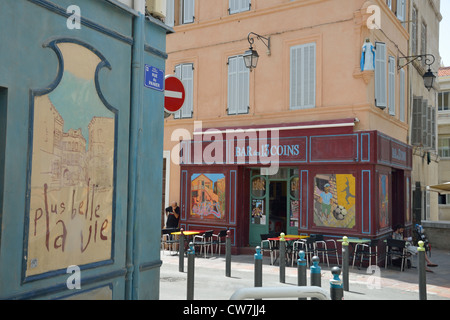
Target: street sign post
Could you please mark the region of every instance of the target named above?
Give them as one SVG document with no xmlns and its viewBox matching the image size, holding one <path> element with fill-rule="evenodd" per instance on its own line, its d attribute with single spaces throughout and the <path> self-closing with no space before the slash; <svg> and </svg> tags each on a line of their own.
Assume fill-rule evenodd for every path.
<svg viewBox="0 0 450 320">
<path fill-rule="evenodd" d="M 165 79 L 165 87 L 164 96 L 165 94 L 164 108 L 167 113 L 174 113 L 181 109 L 184 103 L 185 99 L 185 89 L 183 83 L 176 77 L 172 75 L 168 75 Z"/>
</svg>

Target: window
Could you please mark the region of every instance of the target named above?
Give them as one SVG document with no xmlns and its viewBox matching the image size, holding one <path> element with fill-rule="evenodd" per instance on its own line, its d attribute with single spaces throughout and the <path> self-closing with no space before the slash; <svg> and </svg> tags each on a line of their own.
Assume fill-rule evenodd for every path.
<svg viewBox="0 0 450 320">
<path fill-rule="evenodd" d="M 193 112 L 193 64 L 188 63 L 186 64 L 180 64 L 175 67 L 175 74 L 182 82 L 184 86 L 185 90 L 185 101 L 181 109 L 174 114 L 174 119 L 183 118 L 192 118 Z"/>
<path fill-rule="evenodd" d="M 450 136 L 445 136 L 441 137 L 441 135 L 438 140 L 438 152 L 440 157 L 443 158 L 450 158 Z"/>
<path fill-rule="evenodd" d="M 406 82 L 405 72 L 403 68 L 399 70 L 400 76 L 400 84 L 399 82 L 400 87 L 399 91 L 400 97 L 399 108 L 400 106 L 400 121 L 405 122 L 406 117 L 405 114 L 406 108 L 405 104 Z"/>
<path fill-rule="evenodd" d="M 387 67 L 386 48 L 386 44 L 381 42 L 376 42 L 375 67 L 375 105 L 383 109 L 387 107 Z"/>
<path fill-rule="evenodd" d="M 195 9 L 195 0 L 182 0 L 182 23 L 185 24 L 189 23 L 193 23 L 195 19 L 194 15 Z"/>
<path fill-rule="evenodd" d="M 242 55 L 231 57 L 228 60 L 228 106 L 227 110 L 229 115 L 236 114 L 243 114 L 248 113 L 249 107 L 249 69 L 245 67 L 244 61 Z"/>
<path fill-rule="evenodd" d="M 228 8 L 229 14 L 233 14 L 245 11 L 249 11 L 251 7 L 251 0 L 229 0 L 229 10 Z"/>
<path fill-rule="evenodd" d="M 439 93 L 438 100 L 438 111 L 449 111 L 450 109 L 450 91 L 446 92 L 443 92 Z"/>
<path fill-rule="evenodd" d="M 391 56 L 389 56 L 389 66 L 388 64 L 389 70 L 389 78 L 388 82 L 389 90 L 389 107 L 388 107 L 390 116 L 391 115 L 395 115 L 395 106 L 396 108 L 395 101 L 395 84 L 396 86 L 395 79 L 395 75 L 396 67 L 395 58 Z"/>
<path fill-rule="evenodd" d="M 450 195 L 446 194 L 439 194 L 438 197 L 438 204 L 441 205 L 450 205 Z"/>
<path fill-rule="evenodd" d="M 417 50 L 418 41 L 417 37 L 418 33 L 417 14 L 417 10 L 414 6 L 412 9 L 411 28 L 411 45 L 412 55 L 417 55 L 418 49 Z"/>
<path fill-rule="evenodd" d="M 290 48 L 290 109 L 300 109 L 313 108 L 315 107 L 316 91 L 316 44 L 314 43 L 305 44 L 296 46 Z"/>
</svg>

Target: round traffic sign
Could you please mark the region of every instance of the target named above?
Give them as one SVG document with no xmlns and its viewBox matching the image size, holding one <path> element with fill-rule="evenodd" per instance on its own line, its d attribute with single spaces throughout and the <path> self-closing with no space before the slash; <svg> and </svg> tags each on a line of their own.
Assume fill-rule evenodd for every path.
<svg viewBox="0 0 450 320">
<path fill-rule="evenodd" d="M 183 106 L 185 99 L 185 91 L 183 83 L 176 77 L 172 75 L 168 75 L 165 79 L 165 89 L 164 93 L 165 97 L 164 106 L 165 111 L 169 113 L 174 113 L 178 111 Z"/>
</svg>

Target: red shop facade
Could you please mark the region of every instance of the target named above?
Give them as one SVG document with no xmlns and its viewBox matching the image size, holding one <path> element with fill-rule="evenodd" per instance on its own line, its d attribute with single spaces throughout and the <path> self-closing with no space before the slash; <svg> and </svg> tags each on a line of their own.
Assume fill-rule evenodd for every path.
<svg viewBox="0 0 450 320">
<path fill-rule="evenodd" d="M 338 239 L 344 236 L 377 239 L 387 238 L 396 224 L 411 225 L 411 187 L 412 147 L 378 131 L 354 131 L 354 119 L 337 120 L 280 125 L 251 126 L 243 128 L 233 128 L 201 129 L 196 131 L 192 140 L 181 142 L 180 162 L 181 172 L 180 204 L 181 210 L 180 226 L 185 230 L 230 230 L 234 255 L 249 251 L 244 249 L 260 245 L 260 235 L 272 232 L 284 232 L 288 234 L 322 234 L 326 237 Z"/>
</svg>

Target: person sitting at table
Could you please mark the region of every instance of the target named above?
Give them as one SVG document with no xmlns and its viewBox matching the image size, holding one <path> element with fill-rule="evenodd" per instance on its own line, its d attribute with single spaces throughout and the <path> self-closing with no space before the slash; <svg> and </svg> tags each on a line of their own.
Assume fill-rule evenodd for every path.
<svg viewBox="0 0 450 320">
<path fill-rule="evenodd" d="M 400 225 L 396 225 L 398 226 L 395 226 L 392 238 L 398 240 L 402 240 L 407 241 L 406 247 L 408 251 L 409 252 L 413 255 L 416 255 L 418 252 L 418 247 L 416 246 L 411 245 L 408 241 L 412 239 L 403 237 L 404 226 Z M 434 272 L 428 268 L 427 267 L 437 267 L 438 265 L 431 262 L 426 254 L 425 255 L 425 259 L 427 263 L 426 272 L 430 272 Z"/>
<path fill-rule="evenodd" d="M 166 214 L 168 214 L 166 224 L 166 228 L 172 228 L 177 229 L 179 224 L 180 213 L 180 209 L 177 204 L 178 203 L 174 201 L 171 205 L 165 209 Z"/>
</svg>

